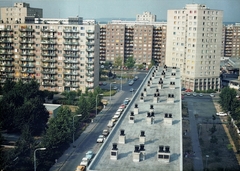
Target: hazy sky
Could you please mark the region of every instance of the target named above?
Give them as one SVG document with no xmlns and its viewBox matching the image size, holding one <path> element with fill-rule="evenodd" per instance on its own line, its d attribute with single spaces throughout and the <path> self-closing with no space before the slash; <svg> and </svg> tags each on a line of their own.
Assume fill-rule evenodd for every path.
<svg viewBox="0 0 240 171">
<path fill-rule="evenodd" d="M 28 0 L 24 1 L 20 0 L 19 1 L 7 0 L 0 0 L 0 6 L 3 7 L 9 6 L 9 7 L 13 6 L 14 2 L 26 2 L 30 4 L 30 7 L 39 8 L 43 8 L 43 17 L 48 18 L 66 18 L 72 16 L 80 16 L 86 19 L 111 18 L 135 18 L 137 14 L 141 14 L 145 11 L 148 11 L 156 15 L 158 20 L 167 20 L 167 9 L 180 9 L 184 7 L 188 3 L 195 3 L 204 4 L 211 9 L 218 9 L 224 11 L 224 15 L 223 22 L 240 22 L 240 0 Z"/>
</svg>

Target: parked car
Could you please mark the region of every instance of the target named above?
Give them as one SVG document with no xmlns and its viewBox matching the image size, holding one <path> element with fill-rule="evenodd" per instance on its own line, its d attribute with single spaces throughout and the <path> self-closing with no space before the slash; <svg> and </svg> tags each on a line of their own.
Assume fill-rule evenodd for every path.
<svg viewBox="0 0 240 171">
<path fill-rule="evenodd" d="M 104 135 L 99 135 L 98 140 L 97 138 L 97 143 L 103 143 L 105 138 Z"/>
<path fill-rule="evenodd" d="M 90 162 L 90 161 L 91 160 L 86 157 L 84 157 L 81 162 L 80 165 L 84 166 L 88 166 Z"/>
<path fill-rule="evenodd" d="M 198 95 L 202 97 L 204 95 L 201 93 Z"/>
<path fill-rule="evenodd" d="M 107 127 L 112 128 L 115 124 L 111 119 L 108 123 Z"/>
<path fill-rule="evenodd" d="M 102 85 L 105 86 L 108 84 L 105 82 L 104 81 Z"/>
<path fill-rule="evenodd" d="M 117 86 L 112 86 L 114 87 L 111 89 L 116 90 L 119 88 Z"/>
<path fill-rule="evenodd" d="M 192 94 L 189 92 L 187 92 L 187 96 L 190 96 Z"/>
<path fill-rule="evenodd" d="M 210 95 L 211 97 L 215 97 L 215 96 L 212 92 Z"/>
<path fill-rule="evenodd" d="M 134 92 L 134 88 L 130 88 L 130 92 Z"/>
<path fill-rule="evenodd" d="M 197 96 L 197 92 L 196 94 L 194 91 L 193 96 Z"/>
<path fill-rule="evenodd" d="M 120 108 L 116 111 L 119 112 L 121 112 L 121 114 L 123 110 L 124 109 Z"/>
<path fill-rule="evenodd" d="M 228 114 L 223 112 L 219 112 L 215 114 L 218 116 L 227 116 Z"/>
<path fill-rule="evenodd" d="M 138 80 L 138 76 L 136 76 L 132 79 L 135 81 Z"/>
<path fill-rule="evenodd" d="M 125 100 L 123 102 L 124 105 L 128 105 L 129 101 Z"/>
<path fill-rule="evenodd" d="M 102 135 L 106 136 L 104 137 L 108 136 L 109 132 L 107 129 L 104 129 L 102 133 Z"/>
</svg>

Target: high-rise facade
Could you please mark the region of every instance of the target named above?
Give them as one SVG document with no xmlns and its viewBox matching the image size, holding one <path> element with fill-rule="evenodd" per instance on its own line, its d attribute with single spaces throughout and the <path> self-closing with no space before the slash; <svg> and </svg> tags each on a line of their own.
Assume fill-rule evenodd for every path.
<svg viewBox="0 0 240 171">
<path fill-rule="evenodd" d="M 133 57 L 137 64 L 150 65 L 153 59 L 156 64 L 161 65 L 165 65 L 165 57 L 166 35 L 166 31 L 167 27 L 165 22 L 155 22 L 151 23 L 147 21 L 143 22 L 135 21 L 127 21 L 115 20 L 109 23 L 101 25 L 100 38 L 100 62 L 113 61 L 119 56 L 122 60 L 122 61 L 126 61 L 128 57 Z"/>
<path fill-rule="evenodd" d="M 43 10 L 39 8 L 31 8 L 29 4 L 27 3 L 21 2 L 17 2 L 19 3 L 14 3 L 14 6 L 12 7 L 2 7 L 1 10 L 1 19 L 3 23 L 25 23 L 25 17 L 28 16 L 37 17 L 42 18 L 43 16 Z"/>
<path fill-rule="evenodd" d="M 219 88 L 219 78 L 220 62 L 222 42 L 222 25 L 223 11 L 210 9 L 204 5 L 196 4 L 187 4 L 184 9 L 168 10 L 167 29 L 166 61 L 166 66 L 175 66 L 181 68 L 182 78 L 182 86 L 194 90 L 202 90 L 215 89 Z"/>
<path fill-rule="evenodd" d="M 38 18 L 32 23 L 19 24 L 19 23 L 0 24 L 0 71 L 1 85 L 8 79 L 16 81 L 21 80 L 24 82 L 35 80 L 40 83 L 40 89 L 60 92 L 67 91 L 92 89 L 98 85 L 99 79 L 99 38 L 100 30 L 99 25 L 94 22 L 85 24 L 79 16 L 74 18 L 62 19 L 48 19 Z"/>
<path fill-rule="evenodd" d="M 142 14 L 137 14 L 136 17 L 136 21 L 145 21 L 152 22 L 156 22 L 156 15 L 152 14 L 150 13 L 152 12 L 145 12 L 141 15 Z"/>
<path fill-rule="evenodd" d="M 240 57 L 240 23 L 236 23 L 235 25 L 228 25 L 224 26 L 223 34 L 225 34 L 224 47 L 224 56 L 227 57 Z"/>
</svg>

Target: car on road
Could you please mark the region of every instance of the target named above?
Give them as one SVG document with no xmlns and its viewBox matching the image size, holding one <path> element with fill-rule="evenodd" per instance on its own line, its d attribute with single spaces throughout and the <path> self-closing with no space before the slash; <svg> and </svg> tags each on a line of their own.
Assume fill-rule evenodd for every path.
<svg viewBox="0 0 240 171">
<path fill-rule="evenodd" d="M 197 96 L 197 92 L 196 94 L 194 91 L 193 96 Z"/>
<path fill-rule="evenodd" d="M 201 93 L 198 95 L 202 97 L 204 95 Z"/>
<path fill-rule="evenodd" d="M 121 112 L 121 114 L 123 110 L 124 109 L 120 108 L 116 111 L 119 112 Z"/>
<path fill-rule="evenodd" d="M 108 136 L 109 132 L 107 129 L 104 129 L 102 133 L 102 136 L 103 134 L 106 138 Z"/>
<path fill-rule="evenodd" d="M 128 105 L 129 101 L 128 100 L 124 100 L 123 103 L 124 105 Z"/>
<path fill-rule="evenodd" d="M 130 88 L 130 92 L 134 92 L 134 88 Z"/>
<path fill-rule="evenodd" d="M 212 92 L 210 95 L 211 97 L 215 97 L 215 96 Z"/>
<path fill-rule="evenodd" d="M 189 92 L 186 93 L 188 97 L 189 96 L 192 94 Z"/>
<path fill-rule="evenodd" d="M 132 80 L 130 81 L 129 82 L 128 84 L 130 85 L 130 86 L 134 84 L 134 81 Z"/>
<path fill-rule="evenodd" d="M 90 162 L 90 161 L 91 160 L 86 157 L 84 157 L 81 162 L 80 165 L 84 166 L 88 166 Z"/>
<path fill-rule="evenodd" d="M 138 80 L 138 76 L 136 76 L 132 79 L 135 81 Z"/>
<path fill-rule="evenodd" d="M 119 88 L 117 86 L 112 86 L 114 87 L 111 89 L 116 90 Z"/>
<path fill-rule="evenodd" d="M 97 143 L 103 143 L 105 139 L 104 135 L 99 135 L 98 140 L 97 138 Z"/>
<path fill-rule="evenodd" d="M 215 114 L 218 116 L 227 116 L 228 114 L 223 112 L 219 112 Z"/>
<path fill-rule="evenodd" d="M 102 85 L 105 86 L 108 84 L 105 82 L 103 82 Z"/>
</svg>

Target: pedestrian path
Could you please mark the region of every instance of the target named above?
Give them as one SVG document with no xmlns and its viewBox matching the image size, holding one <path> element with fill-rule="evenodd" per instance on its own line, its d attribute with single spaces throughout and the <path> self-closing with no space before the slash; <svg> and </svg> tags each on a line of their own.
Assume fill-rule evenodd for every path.
<svg viewBox="0 0 240 171">
<path fill-rule="evenodd" d="M 76 150 L 75 146 L 77 146 L 82 143 L 85 139 L 92 131 L 96 126 L 98 123 L 93 121 L 93 122 L 88 125 L 88 126 L 79 137 L 75 140 L 74 144 L 71 144 L 70 146 L 63 154 L 60 158 L 55 160 L 55 164 L 50 168 L 50 171 L 60 171 L 61 169 L 74 152 Z M 111 107 L 111 105 L 107 106 L 93 119 L 99 121 L 107 112 Z M 123 93 L 123 91 L 120 91 L 110 98 L 112 99 L 112 104 L 116 102 L 118 99 Z"/>
</svg>

